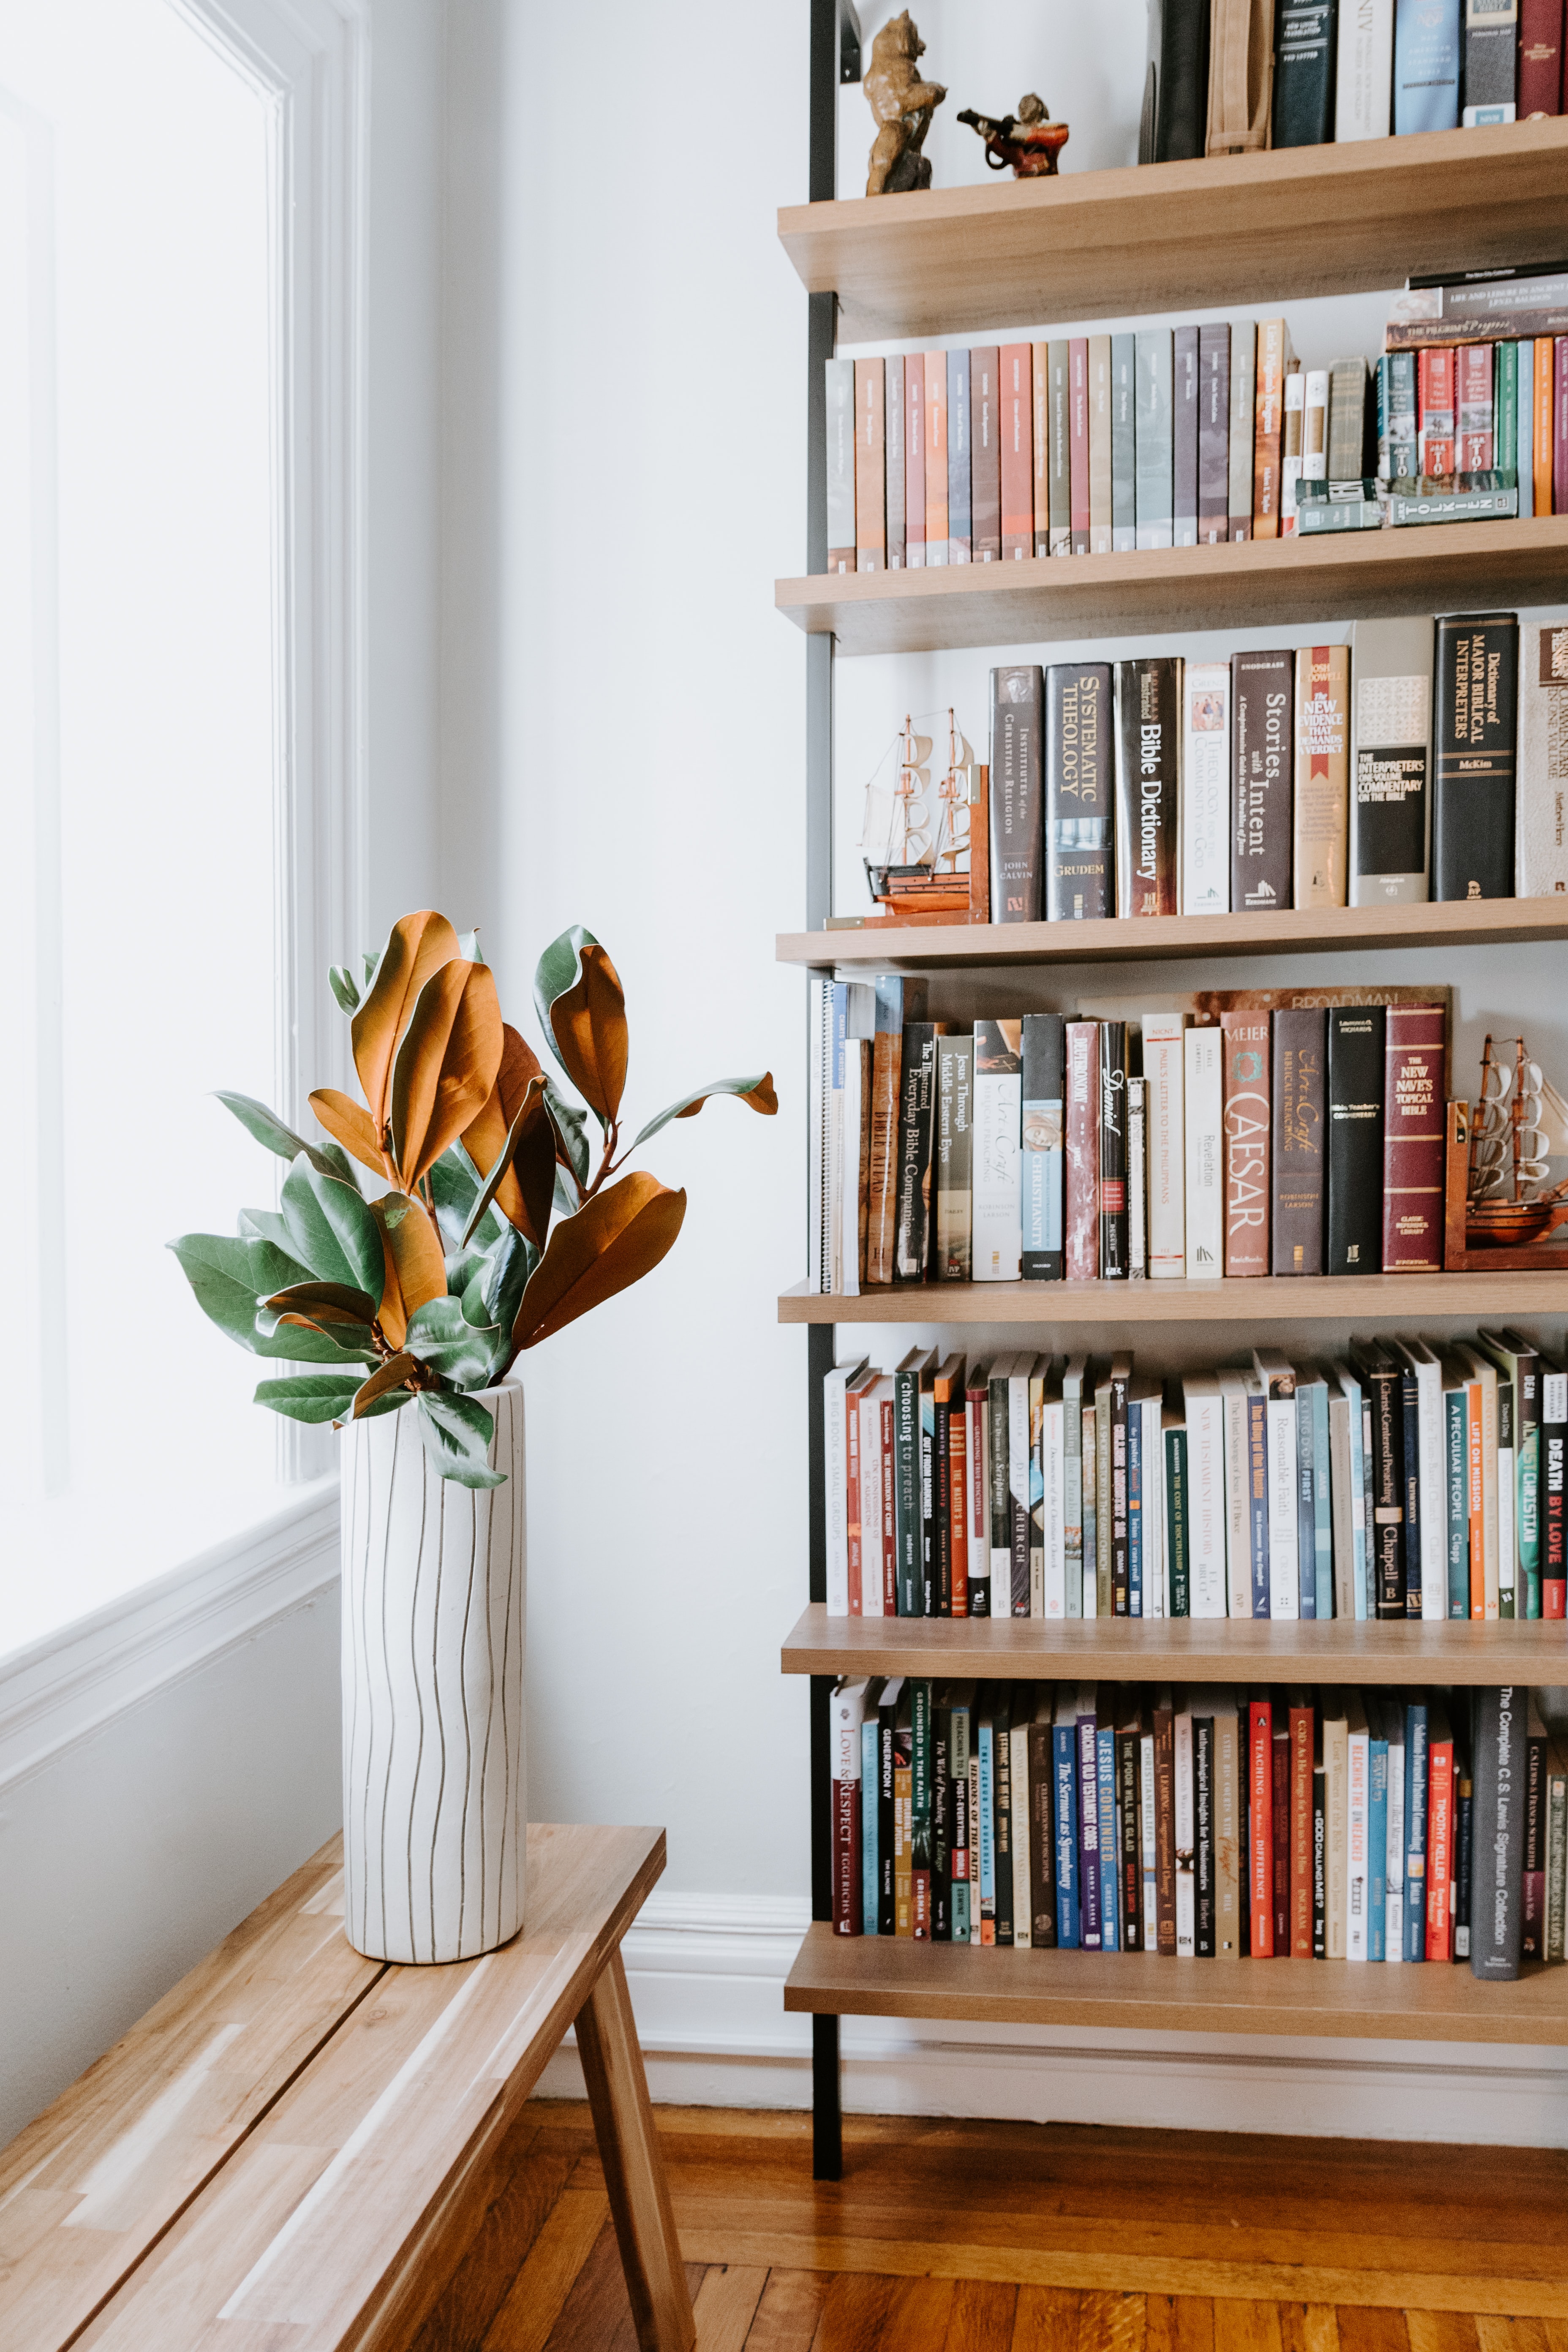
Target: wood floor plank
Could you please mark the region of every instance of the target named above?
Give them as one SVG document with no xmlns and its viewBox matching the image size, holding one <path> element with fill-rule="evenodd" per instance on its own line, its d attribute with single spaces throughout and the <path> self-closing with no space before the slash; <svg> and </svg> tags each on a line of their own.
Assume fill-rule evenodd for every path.
<svg viewBox="0 0 1568 2352">
<path fill-rule="evenodd" d="M 1335 2306 L 1290 2302 L 1279 2305 L 1283 2352 L 1340 2352 Z"/>
<path fill-rule="evenodd" d="M 1406 2310 L 1405 2320 L 1411 2352 L 1479 2352 L 1476 2318 L 1469 2312 Z"/>
<path fill-rule="evenodd" d="M 568 2189 L 558 2198 L 483 2338 L 483 2352 L 542 2352 L 586 2261 L 608 2221 L 608 2200 L 603 2192 Z"/>
<path fill-rule="evenodd" d="M 410 2352 L 473 2352 L 485 2335 L 565 2187 L 570 2167 L 562 2157 L 536 2158 L 524 2149 L 500 2193 L 488 2210 L 472 2245 L 412 2342 Z"/>
<path fill-rule="evenodd" d="M 764 2269 L 734 2265 L 709 2266 L 692 2303 L 697 2333 L 695 2352 L 742 2352 L 769 2273 Z"/>
<path fill-rule="evenodd" d="M 867 2273 L 840 2274 L 831 2281 L 813 2345 L 813 2352 L 876 2352 L 885 2317 L 898 2282 L 892 2277 Z"/>
<path fill-rule="evenodd" d="M 1146 2296 L 1142 2294 L 1093 2292 L 1081 2294 L 1077 2352 L 1144 2352 L 1146 2316 Z"/>
<path fill-rule="evenodd" d="M 822 2271 L 771 2269 L 746 2341 L 746 2352 L 811 2352 L 831 2281 L 829 2275 Z"/>
<path fill-rule="evenodd" d="M 1483 2315 L 1478 2318 L 1477 2326 L 1480 2352 L 1549 2352 L 1543 2323 L 1537 2317 L 1504 2317 L 1500 2315 Z"/>
<path fill-rule="evenodd" d="M 894 2290 L 877 2341 L 879 2352 L 945 2352 L 955 2283 L 951 2279 L 921 2278 L 900 2280 Z"/>
<path fill-rule="evenodd" d="M 1408 2334 L 1403 2310 L 1352 2305 L 1339 2306 L 1336 2314 L 1341 2352 L 1410 2352 Z"/>
<path fill-rule="evenodd" d="M 1215 2352 L 1283 2352 L 1278 2304 L 1273 2301 L 1237 2299 L 1230 2296 L 1215 2296 L 1213 2306 Z"/>
<path fill-rule="evenodd" d="M 1013 2342 L 1017 2291 L 1010 2283 L 955 2281 L 943 2352 L 1008 2352 Z"/>
<path fill-rule="evenodd" d="M 1077 2352 L 1081 2297 L 1075 2290 L 1026 2284 L 1018 2291 L 1011 2352 Z"/>
<path fill-rule="evenodd" d="M 1215 2325 L 1213 2298 L 1205 2296 L 1177 2295 L 1172 2298 L 1174 2312 L 1176 2352 L 1215 2352 Z"/>
<path fill-rule="evenodd" d="M 607 2218 L 574 2279 L 545 2342 L 546 2352 L 639 2352 L 614 2226 Z"/>
</svg>

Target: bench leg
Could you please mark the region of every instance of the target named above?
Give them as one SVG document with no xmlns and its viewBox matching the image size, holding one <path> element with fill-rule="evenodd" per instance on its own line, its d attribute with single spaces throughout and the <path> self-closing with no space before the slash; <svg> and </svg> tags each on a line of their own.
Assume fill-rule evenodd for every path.
<svg viewBox="0 0 1568 2352">
<path fill-rule="evenodd" d="M 619 1948 L 612 1953 L 576 2021 L 576 2038 L 641 2352 L 689 2352 L 695 2341 L 695 2326 Z"/>
</svg>

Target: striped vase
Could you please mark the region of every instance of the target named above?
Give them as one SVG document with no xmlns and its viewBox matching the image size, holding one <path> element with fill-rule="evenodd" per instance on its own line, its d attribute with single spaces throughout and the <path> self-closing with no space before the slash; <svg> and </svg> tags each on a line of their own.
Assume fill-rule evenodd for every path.
<svg viewBox="0 0 1568 2352">
<path fill-rule="evenodd" d="M 477 1491 L 441 1477 L 425 1452 L 413 1402 L 389 1414 L 348 1424 L 342 1436 L 342 1547 L 345 1928 L 351 1945 L 371 1958 L 400 1962 L 448 1962 L 483 1953 L 509 1941 L 522 1927 L 525 1807 L 523 1714 L 525 1569 L 522 1388 L 510 1381 L 479 1396 L 496 1419 L 489 1462 L 507 1474 L 504 1485 Z"/>
</svg>

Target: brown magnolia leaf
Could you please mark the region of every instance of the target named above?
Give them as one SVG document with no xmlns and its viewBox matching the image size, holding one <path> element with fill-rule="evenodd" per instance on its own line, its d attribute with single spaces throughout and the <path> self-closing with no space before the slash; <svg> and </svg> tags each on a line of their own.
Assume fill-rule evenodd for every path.
<svg viewBox="0 0 1568 2352">
<path fill-rule="evenodd" d="M 393 1069 L 390 1114 L 394 1160 L 403 1187 L 412 1192 L 444 1150 L 461 1135 L 488 1100 L 495 1083 L 503 1051 L 502 1025 L 493 974 L 488 966 L 460 961 L 442 967 L 426 982 L 397 1052 Z"/>
<path fill-rule="evenodd" d="M 320 1125 L 354 1158 L 384 1180 L 391 1173 L 386 1155 L 378 1143 L 375 1126 L 367 1109 L 336 1089 L 325 1088 L 313 1091 L 308 1099 Z"/>
<path fill-rule="evenodd" d="M 418 1368 L 418 1360 L 411 1354 L 400 1352 L 384 1362 L 370 1375 L 354 1394 L 352 1408 L 352 1418 L 359 1418 L 377 1398 L 390 1391 L 405 1384 L 410 1373 Z"/>
<path fill-rule="evenodd" d="M 556 1133 L 544 1098 L 544 1080 L 542 1075 L 531 1081 L 504 1142 L 500 1155 L 474 1202 L 462 1236 L 465 1249 L 492 1202 L 537 1249 L 542 1249 L 554 1197 Z"/>
<path fill-rule="evenodd" d="M 266 1307 L 292 1319 L 296 1312 L 309 1315 L 322 1323 L 369 1325 L 376 1318 L 376 1303 L 366 1294 L 346 1285 L 325 1282 L 308 1282 L 290 1286 L 266 1300 Z"/>
<path fill-rule="evenodd" d="M 531 1048 L 512 1025 L 502 1024 L 503 1048 L 500 1067 L 488 1100 L 461 1139 L 481 1177 L 488 1177 L 505 1147 L 532 1080 L 542 1077 L 541 1066 Z M 494 1195 L 503 1215 L 537 1243 L 537 1237 L 528 1225 L 524 1197 L 513 1168 L 508 1167 Z"/>
<path fill-rule="evenodd" d="M 580 970 L 574 984 L 551 1003 L 550 1020 L 563 1064 L 589 1107 L 605 1122 L 616 1115 L 624 1089 L 627 1067 L 628 1038 L 621 982 L 606 950 L 596 942 L 587 942 L 579 949 Z"/>
<path fill-rule="evenodd" d="M 447 1292 L 445 1256 L 439 1233 L 422 1202 L 394 1191 L 370 1205 L 381 1230 L 389 1270 L 388 1290 L 395 1293 L 398 1328 L 395 1332 L 387 1323 L 385 1293 L 379 1318 L 384 1338 L 395 1347 L 402 1347 L 408 1319 L 422 1306 Z"/>
<path fill-rule="evenodd" d="M 355 1066 L 376 1134 L 384 1133 L 389 1117 L 393 1066 L 397 1048 L 425 985 L 438 968 L 462 957 L 459 938 L 447 918 L 429 909 L 404 916 L 392 929 L 371 990 L 352 1020 L 351 1033 Z"/>
<path fill-rule="evenodd" d="M 776 1115 L 778 1108 L 777 1095 L 773 1083 L 771 1072 L 767 1072 L 756 1087 L 735 1097 L 763 1115 Z M 689 1118 L 697 1116 L 707 1101 L 713 1097 L 704 1093 L 676 1114 L 678 1118 Z"/>
<path fill-rule="evenodd" d="M 512 1333 L 514 1348 L 531 1347 L 643 1276 L 659 1262 L 673 1244 L 683 1221 L 687 1194 L 666 1188 L 643 1171 L 625 1176 L 552 1227 L 544 1253 L 524 1289 Z"/>
</svg>

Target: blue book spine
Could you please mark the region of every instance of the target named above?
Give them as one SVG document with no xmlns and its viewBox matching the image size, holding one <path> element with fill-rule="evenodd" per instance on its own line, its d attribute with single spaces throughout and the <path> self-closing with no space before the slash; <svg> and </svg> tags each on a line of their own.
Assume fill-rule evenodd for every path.
<svg viewBox="0 0 1568 2352">
<path fill-rule="evenodd" d="M 1387 1740 L 1374 1736 L 1369 1739 L 1367 1945 L 1368 1961 L 1384 1960 L 1386 1914 L 1386 1863 L 1389 1753 Z"/>
<path fill-rule="evenodd" d="M 1424 1961 L 1426 1938 L 1427 1813 L 1428 1798 L 1427 1709 L 1425 1702 L 1414 1702 L 1406 1705 L 1405 1773 L 1405 1959 L 1411 1962 Z"/>
<path fill-rule="evenodd" d="M 1298 1505 L 1299 1616 L 1303 1620 L 1316 1620 L 1317 1611 L 1316 1525 L 1314 1508 L 1314 1420 L 1312 1407 L 1313 1389 L 1304 1384 L 1297 1390 Z"/>
<path fill-rule="evenodd" d="M 1394 129 L 1396 135 L 1458 128 L 1459 123 L 1459 76 L 1461 29 L 1461 0 L 1396 0 L 1394 55 Z"/>
<path fill-rule="evenodd" d="M 970 352 L 965 349 L 947 352 L 949 512 L 949 562 L 970 562 L 972 554 Z"/>
<path fill-rule="evenodd" d="M 863 1932 L 870 1936 L 879 1933 L 879 1884 L 878 1842 L 880 1771 L 880 1723 L 874 1710 L 863 1722 L 861 1753 L 862 1888 Z"/>
<path fill-rule="evenodd" d="M 994 1919 L 994 1769 L 993 1726 L 988 1722 L 980 1723 L 978 1734 L 978 1822 L 972 1826 L 972 1834 L 978 1830 L 980 1864 L 979 1883 L 982 1919 Z"/>
<path fill-rule="evenodd" d="M 1118 1811 L 1115 1780 L 1115 1733 L 1113 1725 L 1100 1725 L 1097 1730 L 1100 1900 L 1101 1904 L 1101 1948 L 1108 1951 L 1121 1950 L 1117 1822 Z"/>
<path fill-rule="evenodd" d="M 1097 1741 L 1095 1717 L 1080 1715 L 1078 1719 L 1079 1823 L 1080 1908 L 1080 1943 L 1084 1949 L 1102 1950 L 1102 1885 L 1100 1874 Z"/>
<path fill-rule="evenodd" d="M 1142 1408 L 1136 1399 L 1130 1400 L 1127 1416 L 1127 1492 L 1129 1615 L 1139 1619 L 1143 1613 L 1142 1476 Z"/>
<path fill-rule="evenodd" d="M 1268 1619 L 1270 1614 L 1268 1564 L 1268 1502 L 1267 1464 L 1267 1397 L 1248 1394 L 1248 1517 L 1252 1584 L 1252 1614 L 1255 1619 Z"/>
<path fill-rule="evenodd" d="M 1310 1390 L 1312 1405 L 1314 1481 L 1313 1490 L 1316 1617 L 1322 1622 L 1334 1615 L 1329 1394 L 1326 1381 L 1318 1381 Z"/>
<path fill-rule="evenodd" d="M 1447 1564 L 1447 1613 L 1450 1619 L 1469 1617 L 1468 1427 L 1467 1393 L 1461 1389 L 1445 1393 Z"/>
<path fill-rule="evenodd" d="M 1058 1948 L 1078 1948 L 1080 1942 L 1078 1869 L 1076 1732 L 1072 1725 L 1057 1724 L 1052 1732 L 1055 1793 L 1054 1831 L 1058 1919 Z"/>
</svg>

